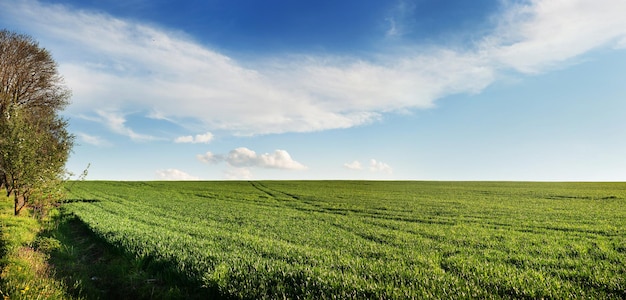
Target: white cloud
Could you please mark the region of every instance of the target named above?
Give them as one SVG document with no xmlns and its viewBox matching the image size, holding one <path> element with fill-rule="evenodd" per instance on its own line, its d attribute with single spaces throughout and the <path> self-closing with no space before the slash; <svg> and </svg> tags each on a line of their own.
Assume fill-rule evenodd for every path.
<svg viewBox="0 0 626 300">
<path fill-rule="evenodd" d="M 254 151 L 244 147 L 240 147 L 230 151 L 225 159 L 228 164 L 235 167 L 255 167 L 279 169 L 292 170 L 302 170 L 307 169 L 307 167 L 292 159 L 289 153 L 284 150 L 276 150 L 272 153 L 266 153 L 258 155 Z"/>
<path fill-rule="evenodd" d="M 204 154 L 199 154 L 196 156 L 199 161 L 206 163 L 217 163 L 223 160 L 223 159 L 221 156 L 217 155 L 215 155 L 211 152 L 207 152 Z"/>
<path fill-rule="evenodd" d="M 182 136 L 177 138 L 173 141 L 176 143 L 194 143 L 194 137 L 192 136 Z"/>
<path fill-rule="evenodd" d="M 388 174 L 392 174 L 393 170 L 391 166 L 386 163 L 372 159 L 370 161 L 369 168 L 368 168 L 370 172 L 384 173 Z M 356 160 L 350 163 L 345 163 L 343 166 L 348 169 L 353 170 L 359 171 L 364 170 L 363 166 L 362 166 L 361 162 L 360 162 Z"/>
<path fill-rule="evenodd" d="M 91 119 L 102 123 L 114 132 L 128 137 L 134 141 L 147 141 L 158 140 L 159 138 L 150 135 L 140 134 L 125 125 L 126 121 L 125 117 L 123 115 L 116 112 L 97 110 L 96 114 L 100 117 Z"/>
<path fill-rule="evenodd" d="M 211 142 L 213 139 L 213 134 L 209 132 L 208 132 L 204 134 L 200 134 L 193 136 L 185 136 L 177 137 L 174 141 L 177 143 L 203 143 L 207 144 Z"/>
<path fill-rule="evenodd" d="M 157 170 L 156 173 L 156 178 L 160 180 L 199 180 L 199 178 L 188 174 L 180 170 L 176 169 L 168 169 L 164 170 Z"/>
<path fill-rule="evenodd" d="M 28 31 L 56 56 L 65 79 L 75 95 L 69 111 L 75 114 L 99 114 L 112 131 L 128 136 L 134 140 L 155 140 L 152 136 L 137 133 L 125 124 L 124 111 L 141 109 L 184 126 L 189 122 L 202 124 L 202 130 L 222 130 L 237 135 L 292 132 L 302 132 L 351 127 L 377 121 L 388 113 L 432 107 L 437 99 L 451 94 L 480 92 L 497 78 L 498 72 L 511 69 L 526 73 L 543 72 L 599 47 L 623 48 L 626 37 L 626 0 L 581 1 L 535 0 L 506 4 L 501 16 L 495 17 L 497 25 L 493 32 L 465 50 L 431 47 L 425 51 L 420 45 L 408 46 L 405 53 L 381 54 L 371 61 L 354 57 L 306 56 L 286 56 L 282 58 L 258 58 L 254 65 L 248 65 L 193 41 L 180 32 L 173 32 L 135 21 L 119 19 L 106 14 L 75 10 L 66 6 L 45 4 L 32 0 L 0 1 L 0 19 Z M 401 34 L 398 22 L 400 9 L 394 16 L 390 33 Z M 188 137 L 181 137 L 181 141 L 197 141 Z"/>
<path fill-rule="evenodd" d="M 360 162 L 355 160 L 356 161 L 354 161 L 350 163 L 345 163 L 343 166 L 348 169 L 355 170 L 362 170 L 362 166 Z"/>
<path fill-rule="evenodd" d="M 307 167 L 296 161 L 292 159 L 290 155 L 287 151 L 283 150 L 276 150 L 272 153 L 267 153 L 259 155 L 257 159 L 260 161 L 260 166 L 268 168 L 286 169 L 293 170 L 302 170 L 307 169 Z"/>
<path fill-rule="evenodd" d="M 289 153 L 284 150 L 276 150 L 272 153 L 258 154 L 254 151 L 244 147 L 240 147 L 230 151 L 227 155 L 216 155 L 210 152 L 204 153 L 206 154 L 197 155 L 198 160 L 207 163 L 218 163 L 224 161 L 229 165 L 236 168 L 245 168 L 254 167 L 274 169 L 293 170 L 304 170 L 308 168 L 306 166 L 292 159 Z"/>
<path fill-rule="evenodd" d="M 213 134 L 209 132 L 205 134 L 196 135 L 194 139 L 195 142 L 198 143 L 209 143 L 213 138 Z"/>
<path fill-rule="evenodd" d="M 375 172 L 380 172 L 384 173 L 391 174 L 393 173 L 393 169 L 387 164 L 383 162 L 375 160 L 376 159 L 371 159 L 370 162 L 370 168 L 369 166 L 370 171 Z"/>
<path fill-rule="evenodd" d="M 112 145 L 106 140 L 100 137 L 87 134 L 88 133 L 79 132 L 75 134 L 79 137 L 79 139 L 82 141 L 88 144 L 90 144 L 96 146 L 108 146 Z"/>
<path fill-rule="evenodd" d="M 625 37 L 621 39 L 615 46 L 616 49 L 622 49 L 626 48 L 626 37 Z"/>
<path fill-rule="evenodd" d="M 225 159 L 228 164 L 235 167 L 248 167 L 258 165 L 262 165 L 262 163 L 259 159 L 255 151 L 249 149 L 244 147 L 240 147 L 230 151 L 226 156 Z"/>
<path fill-rule="evenodd" d="M 495 34 L 487 37 L 482 45 L 487 54 L 492 60 L 525 73 L 535 73 L 544 71 L 561 63 L 598 47 L 616 45 L 626 37 L 626 19 L 624 15 L 626 8 L 626 1 L 620 0 L 602 0 L 598 1 L 580 0 L 533 0 L 521 3 L 515 2 L 508 7 Z"/>
</svg>

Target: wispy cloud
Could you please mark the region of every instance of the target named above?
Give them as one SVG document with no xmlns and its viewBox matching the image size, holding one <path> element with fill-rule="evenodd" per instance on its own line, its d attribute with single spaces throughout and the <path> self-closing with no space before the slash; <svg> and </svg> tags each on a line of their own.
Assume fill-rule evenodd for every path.
<svg viewBox="0 0 626 300">
<path fill-rule="evenodd" d="M 380 172 L 390 174 L 394 173 L 393 172 L 393 170 L 391 166 L 390 166 L 386 163 L 372 159 L 370 161 L 370 168 L 369 166 L 370 171 L 375 172 Z"/>
<path fill-rule="evenodd" d="M 114 112 L 98 110 L 96 112 L 100 119 L 95 119 L 102 122 L 106 126 L 114 132 L 128 137 L 134 141 L 147 141 L 158 140 L 159 138 L 150 135 L 140 134 L 125 125 L 126 121 L 125 117 L 121 114 Z"/>
<path fill-rule="evenodd" d="M 213 139 L 213 134 L 209 132 L 208 132 L 204 134 L 199 134 L 194 136 L 188 135 L 190 136 L 182 136 L 178 137 L 173 141 L 176 143 L 203 143 L 207 144 L 211 142 Z"/>
<path fill-rule="evenodd" d="M 223 156 L 221 155 L 216 155 L 209 151 L 203 154 L 198 154 L 196 157 L 198 160 L 202 162 L 211 164 L 218 163 L 223 160 Z"/>
<path fill-rule="evenodd" d="M 408 23 L 407 17 L 415 8 L 415 4 L 408 2 L 404 0 L 399 0 L 390 10 L 386 19 L 388 23 L 388 27 L 386 31 L 386 36 L 392 38 L 404 35 L 406 33 L 404 24 Z"/>
<path fill-rule="evenodd" d="M 611 47 L 618 46 L 620 41 L 626 38 L 626 19 L 624 15 L 626 8 L 626 2 L 619 0 L 605 0 L 597 1 L 579 0 L 563 1 L 541 0 L 511 2 L 503 15 L 499 20 L 499 25 L 494 34 L 486 37 L 480 45 L 493 63 L 498 63 L 525 73 L 538 73 L 559 65 L 559 64 L 599 47 Z"/>
<path fill-rule="evenodd" d="M 391 37 L 393 37 L 401 35 L 400 32 L 400 31 L 396 23 L 396 21 L 394 17 L 388 17 L 387 20 L 389 24 L 389 27 L 386 32 L 386 36 Z"/>
<path fill-rule="evenodd" d="M 369 162 L 369 166 L 368 170 L 371 172 L 391 174 L 393 173 L 393 168 L 389 165 L 386 163 L 379 161 L 375 159 L 371 159 Z M 365 170 L 362 164 L 357 160 L 354 161 L 350 163 L 345 163 L 343 166 L 348 169 L 352 170 L 359 171 Z"/>
<path fill-rule="evenodd" d="M 76 133 L 77 136 L 82 142 L 96 146 L 110 146 L 111 144 L 110 142 L 98 136 L 89 135 L 89 134 L 83 132 L 80 132 Z"/>
<path fill-rule="evenodd" d="M 506 3 L 502 15 L 496 18 L 497 27 L 488 35 L 462 50 L 432 47 L 425 51 L 418 45 L 406 45 L 402 54 L 392 48 L 393 56 L 382 52 L 373 59 L 319 55 L 295 55 L 282 58 L 259 58 L 252 64 L 243 62 L 202 45 L 180 33 L 133 21 L 120 19 L 106 14 L 72 9 L 66 6 L 46 4 L 33 0 L 0 1 L 0 18 L 26 29 L 49 48 L 58 59 L 61 71 L 74 94 L 70 112 L 77 114 L 98 114 L 111 130 L 137 141 L 154 140 L 152 136 L 137 133 L 126 125 L 123 112 L 139 107 L 163 118 L 183 125 L 190 120 L 201 125 L 205 131 L 221 130 L 237 135 L 316 131 L 337 128 L 347 128 L 377 121 L 389 113 L 432 107 L 437 99 L 456 93 L 478 93 L 497 79 L 500 72 L 513 70 L 530 74 L 547 71 L 594 49 L 624 47 L 626 36 L 626 2 L 619 0 L 588 1 L 580 0 L 563 1 L 539 0 Z M 397 23 L 391 29 L 399 31 Z"/>
<path fill-rule="evenodd" d="M 362 170 L 362 166 L 360 162 L 358 161 L 354 161 L 350 163 L 345 163 L 343 166 L 348 169 L 355 170 Z"/>
<path fill-rule="evenodd" d="M 166 169 L 164 170 L 158 170 L 155 172 L 157 180 L 199 180 L 199 178 L 188 174 L 186 172 L 176 169 Z"/>
</svg>

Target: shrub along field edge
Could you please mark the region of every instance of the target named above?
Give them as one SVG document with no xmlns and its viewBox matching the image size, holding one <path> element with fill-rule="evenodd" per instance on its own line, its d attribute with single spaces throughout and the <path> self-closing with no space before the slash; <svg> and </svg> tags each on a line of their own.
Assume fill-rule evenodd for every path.
<svg viewBox="0 0 626 300">
<path fill-rule="evenodd" d="M 54 277 L 54 271 L 48 261 L 50 255 L 42 249 L 57 244 L 51 240 L 41 240 L 39 234 L 43 229 L 43 223 L 25 213 L 21 216 L 13 216 L 13 199 L 3 198 L 0 203 L 0 295 L 5 299 L 74 299 L 66 293 L 66 284 Z"/>
</svg>

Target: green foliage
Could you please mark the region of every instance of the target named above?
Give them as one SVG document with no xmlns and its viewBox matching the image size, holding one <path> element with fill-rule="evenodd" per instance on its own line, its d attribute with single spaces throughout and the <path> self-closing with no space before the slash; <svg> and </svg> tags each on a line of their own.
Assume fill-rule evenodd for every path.
<svg viewBox="0 0 626 300">
<path fill-rule="evenodd" d="M 61 247 L 61 245 L 60 241 L 52 237 L 40 236 L 38 236 L 33 243 L 32 247 L 37 250 L 45 253 L 49 253 L 54 251 L 58 251 Z"/>
<path fill-rule="evenodd" d="M 418 298 L 533 298 L 566 298 L 621 299 L 626 297 L 626 183 L 398 182 L 336 181 L 199 182 L 76 182 L 64 208 L 78 217 L 99 237 L 137 259 L 145 268 L 160 272 L 164 280 L 176 281 L 189 287 L 204 287 L 197 293 L 215 294 L 228 298 L 257 299 L 294 298 L 326 299 L 331 298 Z"/>
<path fill-rule="evenodd" d="M 48 51 L 42 48 L 29 36 L 15 34 L 6 30 L 0 30 L 0 185 L 6 188 L 7 195 L 14 194 L 14 213 L 18 215 L 22 208 L 28 205 L 34 208 L 39 217 L 43 217 L 47 206 L 52 202 L 59 199 L 60 185 L 66 174 L 64 166 L 73 145 L 73 136 L 66 131 L 67 121 L 58 115 L 58 111 L 67 105 L 70 94 L 57 70 L 56 64 Z"/>
</svg>

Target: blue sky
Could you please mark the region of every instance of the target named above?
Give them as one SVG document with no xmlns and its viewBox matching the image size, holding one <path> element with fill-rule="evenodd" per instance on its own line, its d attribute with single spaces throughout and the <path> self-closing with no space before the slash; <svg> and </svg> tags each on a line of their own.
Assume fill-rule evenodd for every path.
<svg viewBox="0 0 626 300">
<path fill-rule="evenodd" d="M 64 112 L 78 141 L 67 169 L 78 174 L 90 163 L 88 179 L 134 180 L 307 179 L 626 181 L 626 17 L 626 2 L 621 0 L 519 1 L 508 0 L 446 1 L 433 0 L 361 1 L 213 0 L 196 1 L 134 0 L 64 1 L 8 0 L 0 2 L 0 27 L 31 35 L 52 53 L 69 88 L 73 91 L 72 103 Z"/>
</svg>

